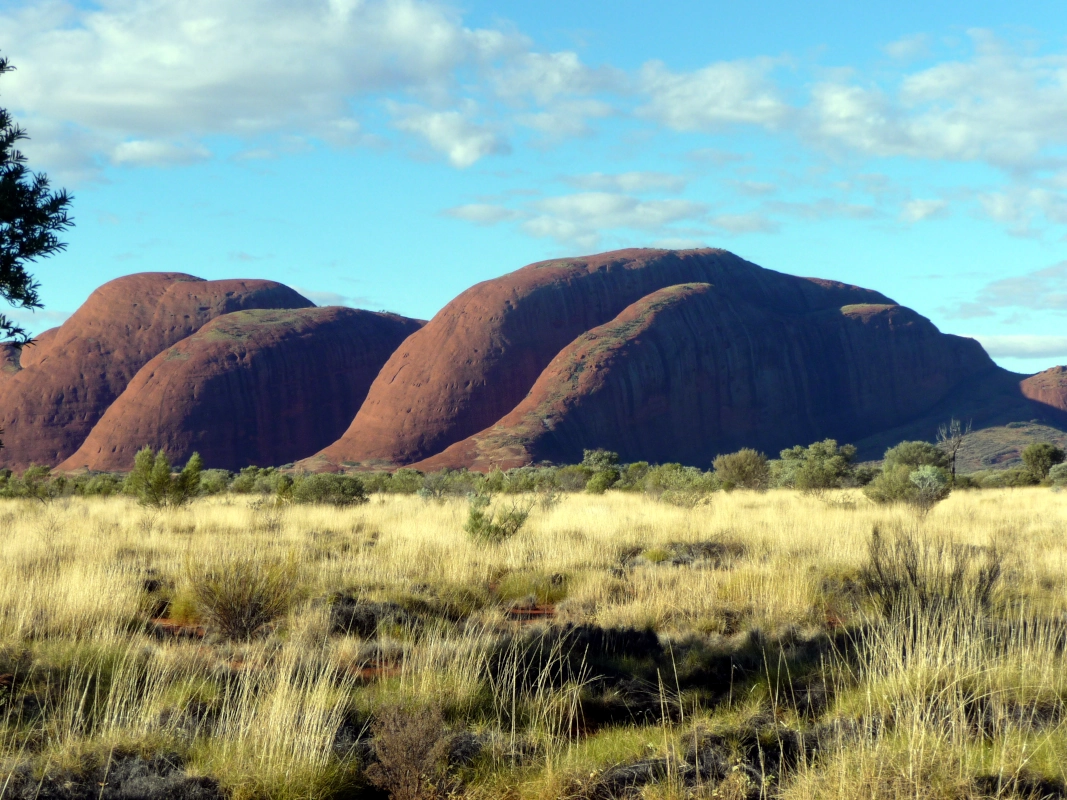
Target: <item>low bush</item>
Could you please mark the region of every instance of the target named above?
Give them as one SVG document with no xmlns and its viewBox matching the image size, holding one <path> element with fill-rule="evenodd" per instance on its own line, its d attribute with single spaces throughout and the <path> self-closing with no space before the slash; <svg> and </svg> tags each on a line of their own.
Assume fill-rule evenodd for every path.
<svg viewBox="0 0 1067 800">
<path fill-rule="evenodd" d="M 592 494 L 602 494 L 617 484 L 621 477 L 621 473 L 619 469 L 619 457 L 617 453 L 602 449 L 588 450 L 583 450 L 583 459 L 581 466 L 591 471 L 591 476 L 585 485 L 585 491 Z"/>
<path fill-rule="evenodd" d="M 240 494 L 256 493 L 261 494 L 277 494 L 281 486 L 289 477 L 272 467 L 262 468 L 254 466 L 249 466 L 242 469 L 231 481 L 229 487 L 230 491 Z"/>
<path fill-rule="evenodd" d="M 949 458 L 943 450 L 935 445 L 924 441 L 905 441 L 887 450 L 884 456 L 883 469 L 898 466 L 908 466 L 912 471 L 922 466 L 932 466 L 947 469 L 950 464 Z"/>
<path fill-rule="evenodd" d="M 1051 466 L 1048 476 L 1049 481 L 1055 486 L 1062 486 L 1067 485 L 1067 463 Z"/>
<path fill-rule="evenodd" d="M 209 469 L 201 472 L 200 489 L 201 494 L 207 496 L 216 495 L 227 491 L 229 488 L 234 476 L 228 470 L 218 469 Z"/>
<path fill-rule="evenodd" d="M 687 508 L 692 508 L 706 500 L 709 495 L 720 488 L 718 480 L 714 473 L 705 473 L 698 469 L 675 463 L 670 463 L 649 468 L 644 481 L 644 490 L 646 494 L 669 504 Z"/>
<path fill-rule="evenodd" d="M 280 495 L 296 504 L 320 504 L 344 507 L 366 503 L 369 499 L 363 482 L 355 476 L 326 473 L 317 473 L 298 477 Z"/>
<path fill-rule="evenodd" d="M 730 490 L 736 488 L 763 491 L 769 487 L 770 471 L 767 458 L 764 454 L 749 448 L 745 448 L 736 452 L 718 456 L 712 464 L 715 472 L 724 490 Z"/>
<path fill-rule="evenodd" d="M 909 464 L 889 462 L 879 475 L 864 488 L 865 495 L 874 502 L 880 504 L 907 503 L 922 513 L 927 513 L 939 502 L 948 496 L 951 490 L 948 472 L 944 468 L 928 464 L 915 467 Z"/>
<path fill-rule="evenodd" d="M 532 510 L 532 502 L 523 503 L 515 502 L 494 511 L 490 509 L 492 498 L 490 494 L 479 494 L 471 496 L 468 514 L 468 518 L 463 529 L 474 538 L 494 543 L 498 543 L 508 540 L 518 533 L 527 521 Z"/>
<path fill-rule="evenodd" d="M 854 485 L 852 463 L 857 451 L 853 445 L 840 445 L 832 438 L 806 446 L 798 446 L 780 451 L 780 459 L 771 463 L 771 481 L 774 486 L 782 488 L 796 488 L 807 494 L 818 494 L 830 489 Z"/>
<path fill-rule="evenodd" d="M 390 800 L 427 800 L 452 796 L 446 784 L 446 763 L 449 750 L 449 740 L 440 710 L 436 708 L 408 709 L 393 706 L 381 710 L 371 728 L 374 744 L 375 762 L 368 767 L 366 775 L 373 784 L 388 793 Z"/>
<path fill-rule="evenodd" d="M 1047 478 L 1053 466 L 1065 463 L 1065 454 L 1064 450 L 1048 442 L 1033 442 L 1022 451 L 1021 455 L 1025 469 L 1029 474 L 1034 483 L 1042 482 Z"/>
<path fill-rule="evenodd" d="M 263 632 L 287 613 L 296 597 L 297 587 L 297 570 L 294 562 L 267 559 L 253 555 L 235 555 L 216 562 L 192 561 L 187 564 L 184 575 L 188 595 L 193 599 L 199 619 L 229 639 L 247 640 Z"/>
<path fill-rule="evenodd" d="M 998 591 L 1003 575 L 1003 555 L 996 547 L 978 548 L 951 544 L 943 539 L 922 538 L 917 534 L 901 530 L 889 538 L 875 525 L 868 549 L 868 560 L 861 574 L 861 584 L 876 600 L 886 617 L 905 612 L 936 613 L 958 608 L 973 611 L 989 608 L 998 598 Z"/>
</svg>

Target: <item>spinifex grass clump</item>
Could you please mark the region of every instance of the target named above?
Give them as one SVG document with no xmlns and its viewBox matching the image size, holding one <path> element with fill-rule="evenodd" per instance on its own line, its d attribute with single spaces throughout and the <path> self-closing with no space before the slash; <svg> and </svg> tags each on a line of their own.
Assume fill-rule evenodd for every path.
<svg viewBox="0 0 1067 800">
<path fill-rule="evenodd" d="M 192 560 L 186 565 L 185 579 L 199 615 L 208 626 L 217 630 L 227 638 L 244 641 L 262 633 L 287 613 L 297 596 L 297 565 L 291 560 L 282 560 L 269 557 L 258 557 L 254 554 L 235 554 L 216 560 Z"/>
</svg>

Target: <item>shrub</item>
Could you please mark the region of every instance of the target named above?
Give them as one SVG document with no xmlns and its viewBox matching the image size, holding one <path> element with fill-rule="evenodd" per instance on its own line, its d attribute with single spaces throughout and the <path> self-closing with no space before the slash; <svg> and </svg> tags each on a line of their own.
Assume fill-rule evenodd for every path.
<svg viewBox="0 0 1067 800">
<path fill-rule="evenodd" d="M 612 469 L 607 469 L 595 473 L 589 480 L 584 488 L 586 492 L 592 494 L 603 494 L 609 489 L 614 487 L 619 480 L 620 474 L 618 470 Z"/>
<path fill-rule="evenodd" d="M 621 479 L 621 473 L 618 467 L 619 458 L 617 453 L 601 449 L 583 450 L 583 459 L 581 466 L 592 471 L 591 476 L 585 485 L 585 491 L 592 494 L 602 494 L 608 489 L 612 488 Z"/>
<path fill-rule="evenodd" d="M 302 476 L 295 479 L 290 488 L 282 494 L 296 504 L 319 504 L 343 507 L 362 504 L 368 502 L 368 496 L 361 480 L 354 476 L 325 473 L 320 473 Z"/>
<path fill-rule="evenodd" d="M 817 494 L 827 490 L 852 484 L 852 462 L 856 454 L 856 448 L 851 445 L 838 445 L 835 439 L 827 439 L 807 446 L 798 446 L 780 451 L 780 460 L 772 464 L 771 479 L 775 486 L 799 489 L 807 494 Z"/>
<path fill-rule="evenodd" d="M 923 466 L 931 466 L 948 469 L 949 465 L 949 458 L 942 449 L 933 444 L 923 441 L 905 441 L 887 450 L 884 456 L 883 469 L 899 465 L 908 466 L 912 471 Z"/>
<path fill-rule="evenodd" d="M 1067 463 L 1063 463 L 1052 467 L 1049 472 L 1048 477 L 1051 483 L 1056 486 L 1067 485 Z"/>
<path fill-rule="evenodd" d="M 119 476 L 111 473 L 98 473 L 86 476 L 75 484 L 75 492 L 84 496 L 97 496 L 108 497 L 120 491 L 122 487 L 122 481 Z"/>
<path fill-rule="evenodd" d="M 191 562 L 187 565 L 185 577 L 198 614 L 206 624 L 215 628 L 229 639 L 247 640 L 261 633 L 269 626 L 287 613 L 296 596 L 297 574 L 293 561 L 279 561 L 241 555 L 235 555 L 213 564 Z"/>
<path fill-rule="evenodd" d="M 471 495 L 467 521 L 463 529 L 474 538 L 495 543 L 503 542 L 517 534 L 525 524 L 532 510 L 532 503 L 522 504 L 516 502 L 494 512 L 490 510 L 492 495 L 484 494 Z"/>
<path fill-rule="evenodd" d="M 152 507 L 179 506 L 189 501 L 198 494 L 203 463 L 198 454 L 194 453 L 178 475 L 173 475 L 171 464 L 164 451 L 160 449 L 157 453 L 149 446 L 136 453 L 134 467 L 125 480 L 123 487 L 125 493 L 135 496 L 140 504 Z"/>
<path fill-rule="evenodd" d="M 249 466 L 242 469 L 233 479 L 229 487 L 231 491 L 241 494 L 253 493 L 268 494 L 277 494 L 280 488 L 284 488 L 283 484 L 290 479 L 284 473 L 280 473 L 273 467 L 262 468 L 254 466 Z"/>
<path fill-rule="evenodd" d="M 948 472 L 943 468 L 927 464 L 915 468 L 905 463 L 890 463 L 877 478 L 864 488 L 864 492 L 869 499 L 878 504 L 908 503 L 924 514 L 929 512 L 936 503 L 948 496 L 951 490 Z"/>
<path fill-rule="evenodd" d="M 916 534 L 900 531 L 890 542 L 875 525 L 868 549 L 868 561 L 861 574 L 861 584 L 877 601 L 883 613 L 889 616 L 902 611 L 935 612 L 961 607 L 971 610 L 986 609 L 994 603 L 1003 573 L 1002 554 L 995 547 L 981 548 L 950 544 L 941 539 L 921 539 Z"/>
<path fill-rule="evenodd" d="M 201 474 L 200 487 L 200 494 L 209 496 L 223 493 L 229 488 L 230 484 L 233 479 L 233 475 L 229 471 L 221 469 L 204 470 Z"/>
<path fill-rule="evenodd" d="M 770 477 L 768 461 L 765 455 L 749 448 L 745 448 L 734 453 L 717 456 L 713 463 L 714 470 L 723 488 L 727 490 L 735 488 L 763 491 L 768 488 Z"/>
<path fill-rule="evenodd" d="M 1043 481 L 1048 475 L 1053 466 L 1063 463 L 1065 459 L 1065 454 L 1064 450 L 1050 443 L 1044 442 L 1034 442 L 1027 446 L 1023 451 L 1021 455 L 1025 468 L 1035 483 Z"/>
<path fill-rule="evenodd" d="M 444 784 L 446 759 L 449 748 L 449 740 L 440 710 L 436 708 L 412 710 L 391 707 L 382 710 L 372 728 L 376 761 L 366 771 L 367 776 L 374 785 L 387 792 L 390 800 L 426 800 L 452 795 Z"/>
<path fill-rule="evenodd" d="M 982 488 L 1015 488 L 1035 485 L 1035 481 L 1030 471 L 1023 467 L 1015 467 L 1007 469 L 983 471 L 972 476 Z"/>
<path fill-rule="evenodd" d="M 52 478 L 49 466 L 31 464 L 23 473 L 12 486 L 15 496 L 47 503 L 61 495 L 66 487 L 67 480 L 61 476 Z"/>
<path fill-rule="evenodd" d="M 708 495 L 720 488 L 717 477 L 712 473 L 705 473 L 695 468 L 675 463 L 670 463 L 650 468 L 644 482 L 645 493 L 664 502 L 682 507 L 691 508 L 704 501 Z"/>
</svg>

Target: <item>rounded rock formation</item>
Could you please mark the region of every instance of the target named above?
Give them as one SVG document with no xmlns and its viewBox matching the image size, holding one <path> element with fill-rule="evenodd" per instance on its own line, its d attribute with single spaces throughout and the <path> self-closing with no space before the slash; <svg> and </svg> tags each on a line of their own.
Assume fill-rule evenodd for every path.
<svg viewBox="0 0 1067 800">
<path fill-rule="evenodd" d="M 679 251 L 631 249 L 587 257 L 543 261 L 477 285 L 459 295 L 401 347 L 386 364 L 344 437 L 305 464 L 316 469 L 330 464 L 399 465 L 426 458 L 496 422 L 519 403 L 558 352 L 580 334 L 613 319 L 629 305 L 662 288 L 688 282 L 709 282 L 737 299 L 779 312 L 806 313 L 853 303 L 890 303 L 879 293 L 839 283 L 795 277 L 764 269 L 725 251 L 711 249 Z"/>
<path fill-rule="evenodd" d="M 26 368 L 36 365 L 44 356 L 48 351 L 60 328 L 56 327 L 46 330 L 34 337 L 32 342 L 21 349 L 20 366 Z"/>
<path fill-rule="evenodd" d="M 773 455 L 785 447 L 829 437 L 847 440 L 903 422 L 928 410 L 963 380 L 997 369 L 975 340 L 941 334 L 929 321 L 909 309 L 886 303 L 849 304 L 839 308 L 791 310 L 756 304 L 730 290 L 703 283 L 668 287 L 639 300 L 610 322 L 582 334 L 556 356 L 521 403 L 495 425 L 413 466 L 428 471 L 447 467 L 506 468 L 538 462 L 577 463 L 585 450 L 601 447 L 618 452 L 623 461 L 679 462 L 707 469 L 716 455 L 751 446 Z"/>
<path fill-rule="evenodd" d="M 395 315 L 335 307 L 288 310 L 249 310 L 219 316 L 191 335 L 156 355 L 138 373 L 102 417 L 77 452 L 60 465 L 61 470 L 82 469 L 120 471 L 131 469 L 136 451 L 146 445 L 164 449 L 175 463 L 183 463 L 197 451 L 207 466 L 235 470 L 248 465 L 279 465 L 310 455 L 338 437 L 350 423 L 382 365 L 405 338 L 420 327 L 419 322 Z"/>
<path fill-rule="evenodd" d="M 1020 383 L 1020 388 L 1024 396 L 1028 399 L 1063 415 L 1067 415 L 1067 366 L 1056 366 L 1027 378 Z"/>
<path fill-rule="evenodd" d="M 255 280 L 206 281 L 183 273 L 142 273 L 119 278 L 103 285 L 25 362 L 23 370 L 0 382 L 0 428 L 5 429 L 4 449 L 0 451 L 0 465 L 19 470 L 33 463 L 55 465 L 71 455 L 141 367 L 159 352 L 195 332 L 208 321 L 222 314 L 249 308 L 296 308 L 314 305 L 294 291 L 273 281 Z"/>
</svg>

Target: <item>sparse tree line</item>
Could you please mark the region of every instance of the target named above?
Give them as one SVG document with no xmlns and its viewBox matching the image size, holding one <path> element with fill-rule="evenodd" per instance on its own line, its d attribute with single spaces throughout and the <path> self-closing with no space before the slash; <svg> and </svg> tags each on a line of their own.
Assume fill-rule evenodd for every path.
<svg viewBox="0 0 1067 800">
<path fill-rule="evenodd" d="M 1067 487 L 1067 467 L 1064 450 L 1048 442 L 1035 442 L 1023 449 L 1021 466 L 971 475 L 956 473 L 956 456 L 966 432 L 955 422 L 939 431 L 938 444 L 921 441 L 902 442 L 886 451 L 881 465 L 855 462 L 856 447 L 830 439 L 782 450 L 776 460 L 749 448 L 718 456 L 708 471 L 675 463 L 653 465 L 643 461 L 621 464 L 617 454 L 604 450 L 587 450 L 580 464 L 557 466 L 529 466 L 483 473 L 448 469 L 427 474 L 410 468 L 353 475 L 323 473 L 299 475 L 271 467 L 249 466 L 237 472 L 205 468 L 197 453 L 178 471 L 163 452 L 147 447 L 137 454 L 133 470 L 129 474 L 95 473 L 70 476 L 53 475 L 47 466 L 31 466 L 20 475 L 0 469 L 0 497 L 49 501 L 60 497 L 130 495 L 148 507 L 179 506 L 197 497 L 228 494 L 262 495 L 279 504 L 318 503 L 345 506 L 366 502 L 370 494 L 408 494 L 435 501 L 450 497 L 472 497 L 472 509 L 492 528 L 487 499 L 495 495 L 533 495 L 545 508 L 553 505 L 561 494 L 576 492 L 595 494 L 611 491 L 643 493 L 672 505 L 694 507 L 716 491 L 794 489 L 817 497 L 832 489 L 861 489 L 866 497 L 877 504 L 906 503 L 926 511 L 954 489 L 1004 488 L 1042 485 Z"/>
</svg>

